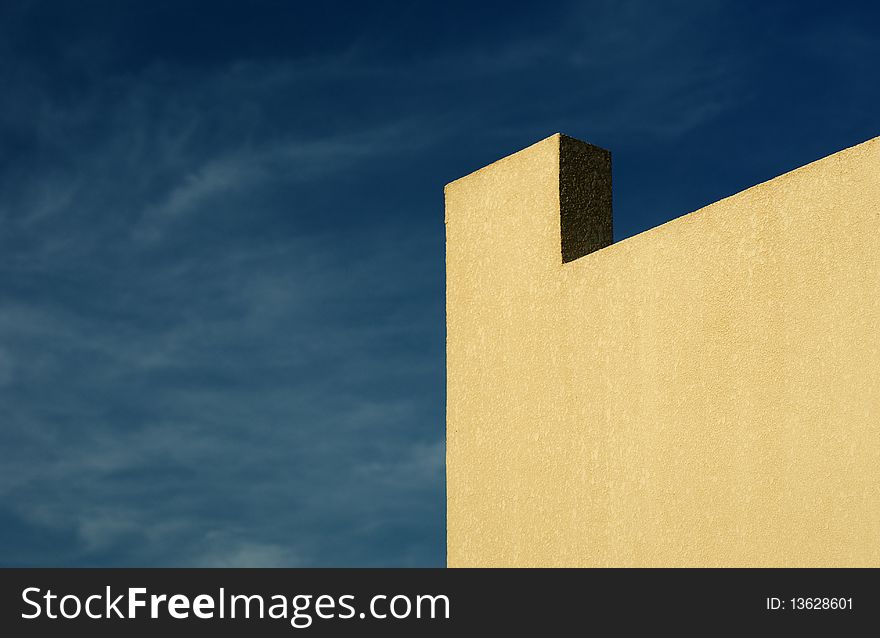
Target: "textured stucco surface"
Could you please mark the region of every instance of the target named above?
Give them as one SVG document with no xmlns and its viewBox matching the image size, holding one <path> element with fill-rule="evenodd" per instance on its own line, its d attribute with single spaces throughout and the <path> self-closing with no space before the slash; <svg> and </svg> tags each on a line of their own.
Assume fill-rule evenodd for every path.
<svg viewBox="0 0 880 638">
<path fill-rule="evenodd" d="M 830 156 L 642 234 L 564 264 L 560 253 L 560 136 L 553 136 L 447 186 L 447 436 L 448 564 L 456 566 L 880 566 L 880 138 Z"/>
</svg>

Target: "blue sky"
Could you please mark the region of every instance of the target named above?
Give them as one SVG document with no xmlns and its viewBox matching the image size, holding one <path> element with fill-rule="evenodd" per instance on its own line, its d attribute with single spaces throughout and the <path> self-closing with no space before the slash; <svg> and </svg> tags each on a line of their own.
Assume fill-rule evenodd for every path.
<svg viewBox="0 0 880 638">
<path fill-rule="evenodd" d="M 880 11 L 874 3 L 714 2 L 440 3 L 84 2 L 3 2 L 0 13 L 0 564 L 118 566 L 432 566 L 445 562 L 444 427 L 443 184 L 560 130 L 613 152 L 616 240 L 629 236 L 803 164 L 880 134 Z"/>
</svg>

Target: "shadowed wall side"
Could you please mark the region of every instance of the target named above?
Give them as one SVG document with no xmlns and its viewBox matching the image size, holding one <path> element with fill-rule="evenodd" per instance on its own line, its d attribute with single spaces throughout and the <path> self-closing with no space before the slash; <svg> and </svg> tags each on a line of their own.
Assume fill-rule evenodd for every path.
<svg viewBox="0 0 880 638">
<path fill-rule="evenodd" d="M 807 166 L 650 231 L 567 263 L 560 258 L 560 136 L 555 136 L 447 186 L 448 565 L 880 565 L 880 144 L 876 139 Z"/>
</svg>

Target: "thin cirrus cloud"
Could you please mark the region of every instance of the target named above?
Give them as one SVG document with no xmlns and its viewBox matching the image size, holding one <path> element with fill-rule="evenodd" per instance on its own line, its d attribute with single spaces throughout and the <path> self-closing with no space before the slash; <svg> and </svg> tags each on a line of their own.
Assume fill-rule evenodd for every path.
<svg viewBox="0 0 880 638">
<path fill-rule="evenodd" d="M 75 129 L 69 145 L 58 150 L 53 171 L 30 173 L 1 208 L 7 232 L 0 322 L 4 457 L 0 499 L 7 530 L 5 564 L 283 565 L 431 563 L 441 556 L 442 406 L 421 398 L 442 382 L 442 360 L 424 361 L 443 329 L 430 314 L 439 305 L 440 281 L 418 262 L 426 244 L 399 230 L 363 227 L 350 240 L 317 223 L 299 233 L 297 189 L 325 189 L 340 173 L 413 147 L 406 120 L 328 137 L 281 130 L 277 137 L 242 129 L 240 114 L 220 114 L 194 125 L 185 107 L 149 103 L 161 93 L 142 78 L 124 83 L 128 92 L 115 98 L 88 96 L 113 115 L 86 146 Z M 196 104 L 230 77 L 222 72 L 174 99 Z M 43 117 L 86 127 L 94 116 L 74 104 L 71 114 L 43 108 Z M 259 87 L 278 86 L 277 68 L 251 69 L 268 77 Z M 21 538 L 35 531 L 54 542 L 32 547 Z M 62 126 L 52 122 L 34 125 L 43 132 Z M 379 538 L 382 551 L 367 551 Z"/>
</svg>

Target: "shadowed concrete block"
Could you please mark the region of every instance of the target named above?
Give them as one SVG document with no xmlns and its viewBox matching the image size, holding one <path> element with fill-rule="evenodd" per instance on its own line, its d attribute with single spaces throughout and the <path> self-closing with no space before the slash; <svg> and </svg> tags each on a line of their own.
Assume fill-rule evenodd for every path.
<svg viewBox="0 0 880 638">
<path fill-rule="evenodd" d="M 447 537 L 449 566 L 880 566 L 880 232 L 880 138 L 843 151 L 617 244 L 611 244 L 610 156 L 606 151 L 558 134 L 446 186 L 447 279 Z"/>
<path fill-rule="evenodd" d="M 609 245 L 613 242 L 612 221 L 611 155 L 608 151 L 564 135 L 559 135 L 559 182 L 562 261 L 569 262 Z"/>
</svg>

